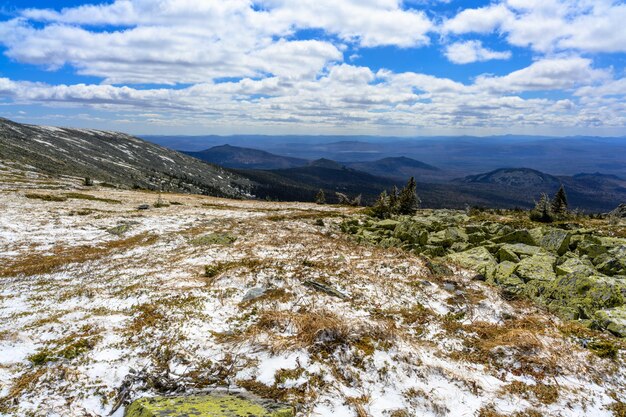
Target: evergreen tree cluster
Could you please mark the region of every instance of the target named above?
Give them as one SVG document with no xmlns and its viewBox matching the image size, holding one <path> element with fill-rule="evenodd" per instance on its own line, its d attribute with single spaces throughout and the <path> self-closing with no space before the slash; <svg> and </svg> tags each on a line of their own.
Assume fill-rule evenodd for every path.
<svg viewBox="0 0 626 417">
<path fill-rule="evenodd" d="M 395 185 L 390 192 L 384 191 L 380 194 L 377 200 L 370 210 L 372 216 L 385 219 L 395 215 L 414 215 L 420 206 L 421 202 L 416 191 L 416 182 L 413 176 L 411 177 L 404 188 L 400 192 Z"/>
<path fill-rule="evenodd" d="M 551 200 L 550 199 L 547 194 L 543 193 L 533 209 L 530 213 L 530 220 L 548 223 L 566 215 L 568 211 L 568 200 L 563 185 L 562 185 Z"/>
</svg>

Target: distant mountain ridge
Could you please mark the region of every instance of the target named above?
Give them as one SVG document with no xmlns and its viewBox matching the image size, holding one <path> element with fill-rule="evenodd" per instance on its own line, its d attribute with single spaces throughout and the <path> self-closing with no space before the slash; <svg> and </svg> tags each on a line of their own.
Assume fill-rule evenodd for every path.
<svg viewBox="0 0 626 417">
<path fill-rule="evenodd" d="M 275 169 L 290 168 L 307 165 L 308 161 L 304 159 L 287 157 L 273 154 L 265 151 L 256 149 L 239 147 L 227 144 L 196 152 L 184 152 L 187 154 L 204 161 L 230 168 L 267 169 Z"/>
<path fill-rule="evenodd" d="M 454 181 L 468 183 L 495 184 L 507 185 L 517 187 L 540 186 L 553 186 L 562 183 L 557 177 L 532 169 L 526 168 L 502 168 L 482 174 L 468 176 Z"/>
<path fill-rule="evenodd" d="M 0 117 L 0 158 L 31 166 L 49 174 L 86 177 L 128 187 L 135 187 L 159 190 L 166 190 L 232 197 L 243 197 L 247 195 L 251 184 L 248 180 L 217 166 L 208 164 L 191 157 L 132 136 L 121 133 L 86 129 L 71 129 L 20 124 Z"/>
</svg>

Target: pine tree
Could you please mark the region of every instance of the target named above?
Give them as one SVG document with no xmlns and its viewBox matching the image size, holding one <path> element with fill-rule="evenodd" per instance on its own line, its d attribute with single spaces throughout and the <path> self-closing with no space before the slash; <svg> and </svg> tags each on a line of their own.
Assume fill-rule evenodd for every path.
<svg viewBox="0 0 626 417">
<path fill-rule="evenodd" d="M 540 200 L 536 203 L 535 208 L 531 211 L 530 215 L 530 219 L 536 221 L 547 223 L 551 223 L 554 219 L 550 202 L 548 195 L 544 193 L 542 193 Z"/>
<path fill-rule="evenodd" d="M 551 209 L 553 213 L 559 215 L 563 214 L 567 212 L 568 204 L 567 197 L 563 185 L 561 186 L 553 198 L 551 204 Z"/>
<path fill-rule="evenodd" d="M 398 214 L 405 215 L 414 215 L 418 208 L 421 202 L 416 192 L 416 180 L 412 176 L 400 193 L 398 199 Z"/>
<path fill-rule="evenodd" d="M 325 194 L 323 190 L 321 188 L 316 195 L 315 200 L 316 203 L 319 204 L 324 204 L 326 203 Z"/>
<path fill-rule="evenodd" d="M 398 204 L 399 192 L 398 187 L 394 185 L 389 195 L 389 210 L 390 214 L 397 214 L 398 212 Z"/>
</svg>

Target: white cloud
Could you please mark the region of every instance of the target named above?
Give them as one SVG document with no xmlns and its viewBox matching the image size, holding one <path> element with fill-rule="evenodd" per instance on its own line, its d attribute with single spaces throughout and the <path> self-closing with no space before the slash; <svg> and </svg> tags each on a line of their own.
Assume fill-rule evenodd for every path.
<svg viewBox="0 0 626 417">
<path fill-rule="evenodd" d="M 515 92 L 570 89 L 581 85 L 594 85 L 599 82 L 610 80 L 610 73 L 605 70 L 600 70 L 592 68 L 590 59 L 572 57 L 570 58 L 561 58 L 545 59 L 537 61 L 525 68 L 500 77 L 484 76 L 478 77 L 476 84 L 477 88 L 498 92 Z"/>
<path fill-rule="evenodd" d="M 459 42 L 446 46 L 445 55 L 451 62 L 458 64 L 466 64 L 475 62 L 479 62 L 491 60 L 503 60 L 510 59 L 512 55 L 510 51 L 494 51 L 483 47 L 482 42 L 475 40 L 469 40 L 471 41 Z"/>
<path fill-rule="evenodd" d="M 382 132 L 427 129 L 434 131 L 445 129 L 503 130 L 535 128 L 579 129 L 591 124 L 600 123 L 604 126 L 615 126 L 624 121 L 622 105 L 605 99 L 583 95 L 585 86 L 621 91 L 622 83 L 612 79 L 608 72 L 594 69 L 588 59 L 572 57 L 537 61 L 526 68 L 499 77 L 482 75 L 473 84 L 464 84 L 452 80 L 414 72 L 396 73 L 384 69 L 374 73 L 368 68 L 344 64 L 332 65 L 324 75 L 314 79 L 308 78 L 290 79 L 278 76 L 255 79 L 247 78 L 236 82 L 202 83 L 181 89 L 140 89 L 107 85 L 51 85 L 21 82 L 0 78 L 0 96 L 8 97 L 17 103 L 26 105 L 36 103 L 54 107 L 78 106 L 113 112 L 123 112 L 125 123 L 134 120 L 146 124 L 172 122 L 179 126 L 210 126 L 215 129 L 235 126 L 252 131 L 261 131 L 269 126 L 286 126 L 304 132 L 323 129 L 352 130 L 355 124 L 360 131 Z M 532 99 L 520 97 L 517 92 L 575 88 L 582 99 Z"/>
<path fill-rule="evenodd" d="M 536 51 L 543 52 L 574 50 L 592 52 L 626 52 L 626 31 L 622 29 L 626 16 L 626 5 L 623 1 L 607 0 L 505 0 L 495 4 L 480 8 L 463 10 L 452 18 L 445 21 L 441 26 L 441 31 L 446 34 L 489 33 L 496 32 L 504 34 L 512 45 L 523 47 L 530 47 Z"/>
</svg>

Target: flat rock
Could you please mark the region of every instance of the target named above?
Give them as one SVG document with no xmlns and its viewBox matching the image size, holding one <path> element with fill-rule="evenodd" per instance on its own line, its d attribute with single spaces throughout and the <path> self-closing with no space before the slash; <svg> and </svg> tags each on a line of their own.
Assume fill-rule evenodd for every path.
<svg viewBox="0 0 626 417">
<path fill-rule="evenodd" d="M 125 417 L 181 417 L 185 416 L 204 417 L 247 417 L 251 416 L 262 417 L 292 417 L 296 414 L 291 406 L 257 398 L 247 394 L 212 394 L 207 395 L 172 397 L 161 397 L 143 398 L 135 401 L 126 409 Z"/>
<path fill-rule="evenodd" d="M 481 246 L 463 252 L 455 253 L 448 255 L 448 259 L 466 268 L 471 269 L 479 273 L 484 275 L 488 278 L 493 276 L 497 263 L 495 258 L 486 248 Z"/>
</svg>

